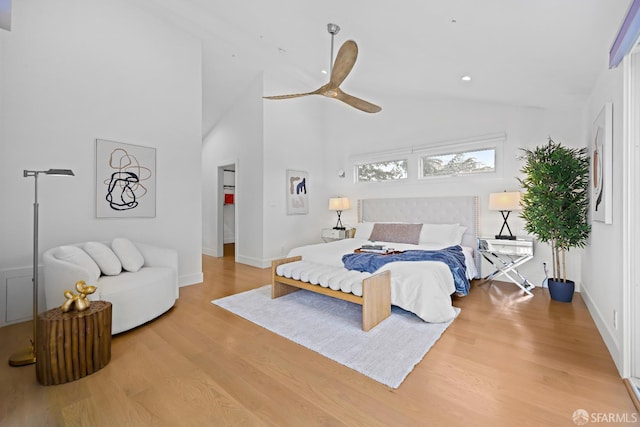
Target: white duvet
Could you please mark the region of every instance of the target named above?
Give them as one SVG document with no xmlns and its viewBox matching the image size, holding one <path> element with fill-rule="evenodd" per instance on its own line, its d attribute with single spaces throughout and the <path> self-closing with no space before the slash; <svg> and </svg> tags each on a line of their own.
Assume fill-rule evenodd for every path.
<svg viewBox="0 0 640 427">
<path fill-rule="evenodd" d="M 444 322 L 455 318 L 456 312 L 451 302 L 451 296 L 455 291 L 454 279 L 447 265 L 438 261 L 408 261 L 388 263 L 375 272 L 391 271 L 391 303 L 406 310 L 414 313 L 427 322 Z M 343 267 L 342 256 L 351 253 L 369 241 L 361 239 L 345 239 L 332 242 L 303 246 L 291 250 L 287 256 L 302 256 L 302 260 L 338 267 Z M 375 242 L 397 250 L 421 249 L 426 250 L 443 249 L 439 245 L 416 245 L 396 243 Z M 471 248 L 463 247 L 466 260 L 467 274 L 468 279 L 475 277 L 477 273 Z"/>
</svg>

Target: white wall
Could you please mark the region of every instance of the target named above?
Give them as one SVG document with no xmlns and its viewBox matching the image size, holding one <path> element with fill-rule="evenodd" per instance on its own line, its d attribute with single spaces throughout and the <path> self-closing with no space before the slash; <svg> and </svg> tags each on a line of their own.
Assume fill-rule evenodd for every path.
<svg viewBox="0 0 640 427">
<path fill-rule="evenodd" d="M 330 100 L 320 96 L 309 96 L 295 99 L 279 100 L 266 100 L 264 108 L 265 137 L 264 142 L 264 237 L 264 266 L 269 265 L 271 260 L 285 256 L 291 248 L 302 245 L 321 242 L 320 235 L 322 228 L 333 226 L 336 222 L 324 221 L 327 215 L 336 213 L 328 210 L 329 196 L 326 189 L 324 171 L 325 156 L 332 156 L 326 151 L 328 126 L 325 116 L 325 106 Z M 308 179 L 306 184 L 309 206 L 309 213 L 305 215 L 286 215 L 286 173 L 287 169 L 299 170 L 308 172 Z M 287 93 L 281 88 L 269 88 L 266 93 Z M 276 78 L 269 78 L 269 84 L 273 85 Z"/>
<path fill-rule="evenodd" d="M 518 157 L 522 154 L 519 148 L 529 148 L 546 143 L 548 136 L 568 146 L 585 146 L 580 129 L 582 124 L 580 111 L 550 111 L 534 108 L 525 108 L 445 98 L 435 98 L 415 100 L 404 98 L 385 98 L 377 100 L 383 108 L 382 112 L 370 115 L 342 109 L 340 105 L 331 106 L 327 122 L 328 132 L 326 146 L 325 184 L 329 193 L 346 195 L 355 200 L 359 198 L 470 195 L 478 195 L 480 208 L 480 234 L 490 236 L 497 234 L 502 224 L 500 213 L 487 210 L 489 192 L 521 189 L 517 180 L 523 163 Z M 414 176 L 402 183 L 354 183 L 351 156 L 395 148 L 419 146 L 497 133 L 506 133 L 501 171 L 494 175 L 452 179 L 418 180 Z M 535 285 L 541 285 L 543 277 L 542 261 L 550 262 L 550 250 L 546 244 L 536 244 L 536 257 L 520 270 Z M 580 258 L 577 250 L 570 255 L 569 275 L 580 284 Z M 514 211 L 508 221 L 514 234 L 525 235 L 523 221 Z M 344 223 L 355 224 L 357 216 L 356 208 L 343 213 Z M 337 172 L 340 168 L 346 170 L 346 178 L 338 178 Z M 484 264 L 483 274 L 490 273 L 489 266 Z"/>
<path fill-rule="evenodd" d="M 592 231 L 589 246 L 585 248 L 582 265 L 583 285 L 583 296 L 603 338 L 618 368 L 622 373 L 623 308 L 623 246 L 623 183 L 625 178 L 623 174 L 623 66 L 610 70 L 604 68 L 593 90 L 584 114 L 584 129 L 586 137 L 589 141 L 593 138 L 592 131 L 593 122 L 606 102 L 613 102 L 613 216 L 612 225 L 599 222 L 592 222 Z M 617 313 L 617 326 L 614 326 L 614 312 Z"/>
<path fill-rule="evenodd" d="M 218 240 L 224 236 L 218 236 L 217 223 L 222 220 L 219 216 L 218 203 L 218 167 L 236 162 L 236 176 L 235 207 L 237 214 L 236 261 L 260 267 L 263 263 L 263 126 L 262 75 L 259 75 L 216 126 L 204 139 L 202 147 L 203 193 L 203 218 L 202 251 L 210 256 L 223 256 L 218 251 Z"/>
<path fill-rule="evenodd" d="M 328 201 L 323 182 L 323 159 L 325 140 L 325 125 L 324 112 L 319 97 L 302 98 L 297 100 L 269 101 L 261 99 L 265 92 L 277 93 L 283 80 L 275 71 L 270 77 L 267 72 L 256 79 L 210 133 L 205 137 L 203 147 L 203 253 L 219 257 L 217 243 L 219 238 L 216 225 L 218 220 L 217 198 L 218 188 L 217 167 L 237 160 L 236 181 L 236 206 L 237 214 L 236 261 L 259 267 L 268 267 L 272 259 L 282 257 L 293 247 L 312 242 L 320 242 L 320 228 L 328 225 L 322 223 L 322 218 L 327 212 Z M 285 174 L 287 169 L 305 170 L 309 173 L 308 191 L 310 207 L 308 215 L 287 215 L 285 200 Z"/>
<path fill-rule="evenodd" d="M 201 228 L 201 55 L 200 42 L 177 31 L 125 1 L 24 0 L 13 4 L 12 32 L 0 31 L 0 93 L 1 105 L 0 200 L 0 271 L 4 278 L 16 271 L 30 271 L 32 251 L 32 223 L 33 179 L 22 178 L 22 169 L 72 168 L 77 175 L 72 178 L 42 176 L 39 180 L 40 224 L 40 250 L 62 244 L 90 239 L 107 240 L 123 235 L 140 241 L 177 248 L 180 257 L 179 272 L 181 285 L 202 281 L 200 232 Z M 157 196 L 156 217 L 149 219 L 95 219 L 95 141 L 96 137 L 157 148 Z M 5 293 L 0 288 L 0 307 L 5 308 Z"/>
</svg>

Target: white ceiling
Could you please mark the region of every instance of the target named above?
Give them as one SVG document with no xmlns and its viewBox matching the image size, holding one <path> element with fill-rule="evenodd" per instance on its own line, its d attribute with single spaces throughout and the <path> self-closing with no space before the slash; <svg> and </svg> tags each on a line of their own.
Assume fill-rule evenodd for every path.
<svg viewBox="0 0 640 427">
<path fill-rule="evenodd" d="M 341 86 L 344 91 L 382 106 L 384 113 L 385 96 L 427 97 L 432 96 L 447 96 L 542 108 L 559 108 L 583 105 L 600 72 L 608 66 L 608 53 L 631 0 L 400 0 L 393 1 L 335 0 L 316 1 L 288 0 L 139 0 L 140 3 L 203 40 L 203 134 L 208 133 L 237 97 L 264 69 L 291 77 L 290 93 L 311 91 L 326 83 L 328 77 L 319 71 L 329 68 L 331 38 L 326 28 L 327 23 L 335 23 L 342 27 L 335 40 L 335 52 L 346 39 L 354 39 L 359 45 L 359 57 L 354 69 Z M 471 75 L 473 80 L 467 83 L 461 81 L 461 75 Z M 366 114 L 353 109 L 353 114 Z"/>
</svg>

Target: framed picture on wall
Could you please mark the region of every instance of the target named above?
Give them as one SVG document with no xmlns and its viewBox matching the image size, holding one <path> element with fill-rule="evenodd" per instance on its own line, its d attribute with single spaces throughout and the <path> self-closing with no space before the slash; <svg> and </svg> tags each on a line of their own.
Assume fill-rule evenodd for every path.
<svg viewBox="0 0 640 427">
<path fill-rule="evenodd" d="M 156 152 L 155 148 L 140 146 L 105 140 L 96 139 L 96 217 L 105 218 L 155 217 L 156 211 Z"/>
<path fill-rule="evenodd" d="M 308 214 L 308 204 L 308 173 L 303 171 L 295 170 L 286 170 L 286 210 L 288 215 L 303 214 Z"/>
<path fill-rule="evenodd" d="M 591 166 L 590 170 L 591 206 L 591 214 L 592 220 L 603 222 L 606 224 L 612 224 L 612 193 L 613 189 L 612 168 L 613 164 L 612 159 L 612 140 L 613 136 L 612 123 L 613 120 L 612 103 L 606 103 L 598 115 L 594 122 L 592 135 L 590 143 L 590 158 Z"/>
</svg>

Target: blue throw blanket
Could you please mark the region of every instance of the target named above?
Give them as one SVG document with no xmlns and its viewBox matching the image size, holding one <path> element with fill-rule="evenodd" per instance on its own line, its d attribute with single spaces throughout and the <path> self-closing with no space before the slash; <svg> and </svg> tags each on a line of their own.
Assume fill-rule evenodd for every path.
<svg viewBox="0 0 640 427">
<path fill-rule="evenodd" d="M 401 261 L 440 261 L 446 264 L 449 268 L 453 276 L 456 290 L 456 292 L 465 295 L 469 292 L 470 284 L 466 276 L 466 267 L 464 254 L 460 246 L 453 246 L 440 250 L 409 250 L 394 254 L 386 255 L 382 255 L 374 253 L 357 253 L 347 254 L 342 257 L 345 269 L 373 273 L 387 263 Z"/>
</svg>

